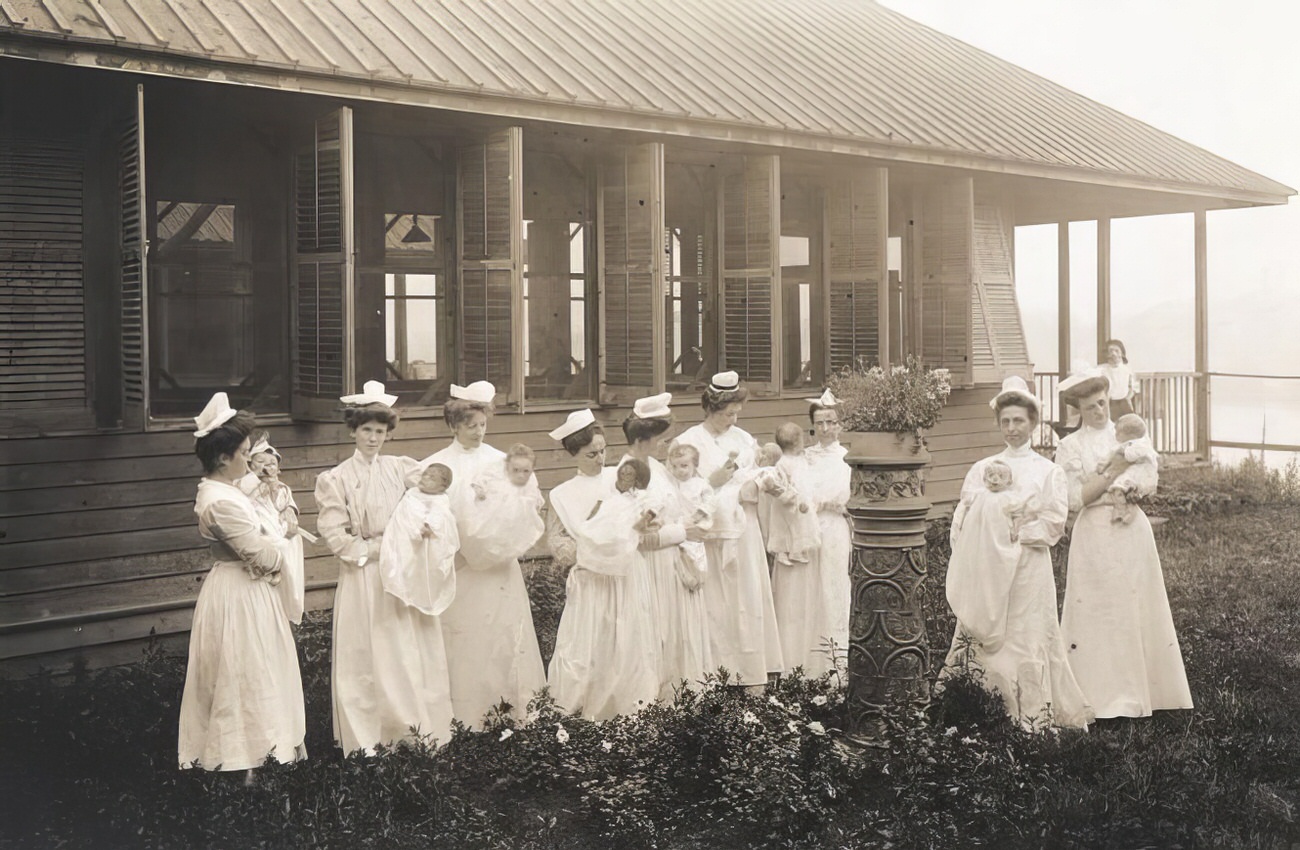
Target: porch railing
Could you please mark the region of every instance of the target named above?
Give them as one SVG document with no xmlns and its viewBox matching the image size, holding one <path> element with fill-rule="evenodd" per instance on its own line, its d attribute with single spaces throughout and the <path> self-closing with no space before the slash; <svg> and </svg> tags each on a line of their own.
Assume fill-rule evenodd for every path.
<svg viewBox="0 0 1300 850">
<path fill-rule="evenodd" d="M 1135 411 L 1146 420 L 1153 445 L 1158 452 L 1164 454 L 1191 454 L 1197 451 L 1196 395 L 1199 383 L 1206 377 L 1196 372 L 1138 373 L 1139 394 L 1135 402 Z M 1054 372 L 1037 372 L 1035 376 L 1035 389 L 1043 404 L 1040 425 L 1034 441 L 1036 445 L 1055 446 L 1059 439 L 1056 426 L 1078 424 L 1066 421 L 1067 409 L 1060 401 L 1056 390 L 1060 375 Z"/>
</svg>

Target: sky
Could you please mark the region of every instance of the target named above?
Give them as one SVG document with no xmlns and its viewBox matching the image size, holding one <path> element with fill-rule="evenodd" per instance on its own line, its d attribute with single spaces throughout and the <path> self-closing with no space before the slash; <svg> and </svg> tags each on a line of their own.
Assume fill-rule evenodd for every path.
<svg viewBox="0 0 1300 850">
<path fill-rule="evenodd" d="M 883 5 L 1294 188 L 1300 188 L 1300 61 L 1297 57 L 1300 3 L 1284 0 L 883 0 Z M 1212 371 L 1300 375 L 1300 200 L 1287 206 L 1211 212 L 1207 216 Z M 1126 342 L 1133 365 L 1139 371 L 1192 370 L 1193 223 L 1191 214 L 1115 220 L 1112 225 L 1112 332 Z M 1041 372 L 1056 369 L 1056 231 L 1054 225 L 1017 230 L 1017 287 L 1031 355 Z M 1071 225 L 1073 340 L 1071 359 L 1091 358 L 1095 347 L 1095 224 L 1082 221 Z M 1295 381 L 1295 402 L 1300 406 L 1300 381 Z"/>
</svg>

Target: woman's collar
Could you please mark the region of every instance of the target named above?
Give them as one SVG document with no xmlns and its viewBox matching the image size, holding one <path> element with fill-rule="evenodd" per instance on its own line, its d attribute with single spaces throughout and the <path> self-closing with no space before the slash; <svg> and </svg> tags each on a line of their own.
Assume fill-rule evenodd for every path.
<svg viewBox="0 0 1300 850">
<path fill-rule="evenodd" d="M 1010 444 L 1006 444 L 1002 454 L 1006 456 L 1015 458 L 1028 456 L 1035 453 L 1030 440 L 1027 440 L 1025 443 L 1018 447 L 1011 446 Z"/>
</svg>

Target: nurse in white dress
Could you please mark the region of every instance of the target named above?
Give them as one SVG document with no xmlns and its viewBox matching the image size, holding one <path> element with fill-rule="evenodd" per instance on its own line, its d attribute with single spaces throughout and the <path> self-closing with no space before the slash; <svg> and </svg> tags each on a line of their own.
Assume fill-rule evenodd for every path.
<svg viewBox="0 0 1300 850">
<path fill-rule="evenodd" d="M 1071 539 L 1061 628 L 1075 675 L 1100 718 L 1149 716 L 1154 710 L 1193 708 L 1193 704 L 1163 579 L 1163 574 L 1150 523 L 1140 508 L 1132 513 L 1130 522 L 1113 523 L 1106 489 L 1128 465 L 1116 451 L 1119 446 L 1110 417 L 1110 394 L 1106 377 L 1083 374 L 1061 381 L 1061 392 L 1074 398 L 1082 413 L 1082 428 L 1062 440 L 1055 459 L 1068 478 L 1071 509 L 1078 511 Z"/>
<path fill-rule="evenodd" d="M 1057 615 L 1056 588 L 1049 548 L 1064 534 L 1068 505 L 1066 480 L 1060 469 L 1033 450 L 1029 438 L 1038 423 L 1040 404 L 1020 377 L 1007 377 L 1001 390 L 990 402 L 1007 447 L 1000 453 L 975 464 L 965 478 L 951 530 L 954 550 L 979 551 L 981 540 L 991 540 L 999 530 L 965 522 L 966 509 L 976 491 L 984 488 L 984 466 L 999 459 L 1012 469 L 1012 488 L 1030 504 L 1018 535 L 1020 554 L 1009 575 L 999 571 L 1002 561 L 992 558 L 967 562 L 956 555 L 949 568 L 949 597 L 962 586 L 969 592 L 998 589 L 981 600 L 980 610 L 995 609 L 1000 633 L 999 645 L 982 644 L 959 618 L 942 677 L 949 677 L 966 665 L 983 674 L 983 686 L 1000 694 L 1010 716 L 1027 729 L 1041 730 L 1047 726 L 1086 728 L 1093 714 L 1067 660 Z M 988 513 L 988 522 L 1011 523 L 1007 515 Z M 958 598 L 953 610 L 961 611 L 969 600 Z"/>
<path fill-rule="evenodd" d="M 551 490 L 547 537 L 557 564 L 571 567 L 566 583 L 566 598 L 548 671 L 551 692 L 560 707 L 595 721 L 633 712 L 656 698 L 660 687 L 657 637 L 652 620 L 653 596 L 645 579 L 644 561 L 636 556 L 641 537 L 625 512 L 626 529 L 611 528 L 606 517 L 595 513 L 599 505 L 623 496 L 613 488 L 613 469 L 604 469 L 606 437 L 589 409 L 573 412 L 552 435 L 576 461 L 577 475 Z"/>
<path fill-rule="evenodd" d="M 470 562 L 459 553 L 456 560 L 457 595 L 441 617 L 448 656 L 452 700 L 456 719 L 473 729 L 481 726 L 485 714 L 504 701 L 521 717 L 534 693 L 545 685 L 546 679 L 522 572 L 517 558 Z M 476 505 L 471 483 L 488 467 L 504 466 L 506 454 L 484 442 L 496 392 L 491 382 L 477 381 L 463 387 L 452 384 L 451 397 L 444 406 L 444 419 L 454 435 L 451 444 L 421 461 L 421 467 L 440 462 L 452 470 L 453 480 L 448 492 L 463 546 L 477 552 L 504 548 L 479 539 L 483 533 L 518 538 L 520 530 L 498 524 L 485 528 L 478 522 L 471 529 L 467 520 L 482 508 Z M 527 486 L 537 489 L 535 476 Z"/>
<path fill-rule="evenodd" d="M 714 666 L 725 667 L 732 675 L 734 684 L 763 685 L 770 674 L 782 672 L 785 668 L 777 626 L 766 553 L 757 515 L 757 491 L 753 483 L 758 445 L 754 438 L 735 424 L 748 394 L 734 371 L 716 374 L 702 396 L 705 421 L 684 431 L 673 442 L 693 446 L 699 454 L 699 472 L 715 490 L 719 508 L 705 541 L 709 575 L 703 586 L 709 617 L 710 643 Z"/>
<path fill-rule="evenodd" d="M 840 427 L 837 398 L 827 389 L 818 399 L 810 399 L 810 418 L 814 433 L 814 443 L 805 449 L 804 458 L 810 467 L 806 479 L 810 485 L 821 533 L 821 542 L 809 566 L 817 579 L 817 619 L 804 628 L 803 654 L 792 657 L 790 639 L 781 625 L 786 667 L 802 665 L 806 675 L 817 676 L 837 666 L 843 668 L 847 661 L 851 585 L 850 562 L 852 555 L 851 531 L 846 509 L 850 493 L 851 470 L 845 459 L 848 450 L 839 441 Z"/>
<path fill-rule="evenodd" d="M 702 588 L 708 574 L 701 574 L 684 556 L 679 544 L 688 539 L 703 540 L 704 533 L 688 523 L 682 512 L 676 485 L 668 469 L 654 456 L 673 420 L 670 408 L 671 393 L 664 393 L 638 400 L 622 426 L 629 447 L 623 459 L 636 458 L 649 465 L 651 476 L 647 496 L 656 506 L 662 506 L 661 518 L 664 524 L 657 531 L 642 535 L 639 555 L 652 592 L 652 619 L 657 637 L 659 656 L 659 696 L 669 700 L 677 687 L 699 683 L 714 668 L 708 637 L 708 614 Z"/>
<path fill-rule="evenodd" d="M 207 541 L 214 563 L 199 592 L 192 623 L 186 676 L 180 709 L 178 744 L 178 766 L 224 771 L 247 770 L 249 775 L 269 757 L 283 763 L 305 758 L 305 710 L 297 653 L 280 592 L 274 584 L 285 563 L 285 538 L 264 525 L 254 505 L 235 483 L 248 474 L 249 433 L 255 424 L 252 415 L 230 409 L 226 393 L 217 393 L 197 418 L 195 451 L 204 468 L 195 503 L 200 535 Z"/>
<path fill-rule="evenodd" d="M 380 744 L 390 746 L 411 736 L 411 730 L 445 743 L 450 735 L 452 712 L 441 618 L 424 613 L 384 590 L 380 559 L 384 531 L 417 465 L 413 459 L 379 454 L 399 418 L 391 406 L 398 398 L 384 392 L 383 384 L 369 380 L 361 394 L 343 396 L 345 422 L 357 448 L 351 457 L 317 477 L 315 492 L 318 509 L 317 530 L 341 562 L 334 604 L 332 672 L 333 727 L 335 738 L 346 754 L 359 750 L 371 755 Z"/>
</svg>

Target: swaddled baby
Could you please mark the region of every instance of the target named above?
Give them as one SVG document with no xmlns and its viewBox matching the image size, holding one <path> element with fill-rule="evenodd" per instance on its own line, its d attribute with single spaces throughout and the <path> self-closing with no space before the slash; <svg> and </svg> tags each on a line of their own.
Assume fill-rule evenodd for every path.
<svg viewBox="0 0 1300 850">
<path fill-rule="evenodd" d="M 516 443 L 510 447 L 501 463 L 488 466 L 479 473 L 471 483 L 472 501 L 459 503 L 456 507 L 462 532 L 461 553 L 465 562 L 476 565 L 495 566 L 521 558 L 545 532 L 541 512 L 544 501 L 534 475 L 535 453 L 527 445 Z"/>
<path fill-rule="evenodd" d="M 428 615 L 439 615 L 451 603 L 455 593 L 455 557 L 461 543 L 447 492 L 454 478 L 451 468 L 434 462 L 423 470 L 417 486 L 409 488 L 399 501 L 385 530 L 381 545 L 380 563 L 382 584 L 387 593 Z"/>
</svg>

